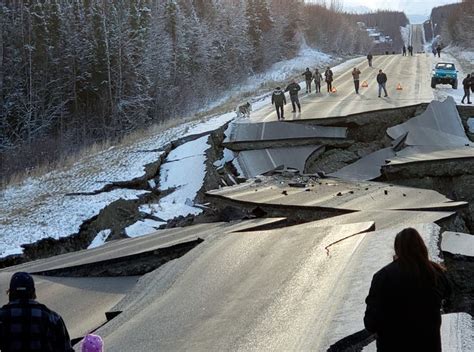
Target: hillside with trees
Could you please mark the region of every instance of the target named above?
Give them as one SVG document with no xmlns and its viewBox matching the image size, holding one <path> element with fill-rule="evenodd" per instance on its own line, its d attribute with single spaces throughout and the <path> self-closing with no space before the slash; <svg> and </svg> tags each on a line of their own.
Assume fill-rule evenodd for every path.
<svg viewBox="0 0 474 352">
<path fill-rule="evenodd" d="M 367 36 L 353 22 L 330 6 L 307 4 L 301 0 L 61 0 L 4 1 L 0 7 L 0 177 L 48 160 L 53 160 L 74 152 L 86 145 L 107 140 L 114 141 L 130 132 L 156 123 L 174 119 L 202 108 L 222 97 L 226 90 L 242 82 L 250 76 L 269 68 L 275 62 L 296 56 L 305 37 L 311 46 L 340 54 L 365 53 L 368 45 Z"/>
<path fill-rule="evenodd" d="M 472 30 L 474 27 L 474 0 L 464 0 L 460 3 L 452 4 L 433 8 L 429 21 L 425 22 L 425 32 L 427 35 L 427 40 L 430 40 L 439 35 L 444 45 L 451 44 L 467 48 L 474 48 L 474 31 Z"/>
<path fill-rule="evenodd" d="M 400 28 L 409 24 L 409 21 L 405 13 L 396 11 L 387 11 L 379 11 L 361 14 L 349 14 L 350 18 L 355 22 L 363 22 L 368 27 L 376 28 L 392 38 L 393 42 L 390 48 L 398 52 L 403 45 L 403 39 L 401 35 Z"/>
</svg>

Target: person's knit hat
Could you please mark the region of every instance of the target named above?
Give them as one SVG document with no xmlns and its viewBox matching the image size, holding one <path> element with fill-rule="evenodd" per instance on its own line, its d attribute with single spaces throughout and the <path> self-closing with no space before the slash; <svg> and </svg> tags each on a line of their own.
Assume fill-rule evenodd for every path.
<svg viewBox="0 0 474 352">
<path fill-rule="evenodd" d="M 31 294 L 35 292 L 35 286 L 34 281 L 31 275 L 25 272 L 17 272 L 11 277 L 9 291 L 13 293 L 14 292 L 20 295 L 27 295 Z"/>
<path fill-rule="evenodd" d="M 101 337 L 97 335 L 91 334 L 88 335 L 84 337 L 82 344 L 82 352 L 103 352 L 103 341 Z"/>
</svg>

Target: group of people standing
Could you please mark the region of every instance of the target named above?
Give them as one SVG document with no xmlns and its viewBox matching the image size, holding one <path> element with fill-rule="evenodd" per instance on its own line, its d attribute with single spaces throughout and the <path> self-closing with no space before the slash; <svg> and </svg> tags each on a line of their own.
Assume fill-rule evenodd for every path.
<svg viewBox="0 0 474 352">
<path fill-rule="evenodd" d="M 272 94 L 272 103 L 275 107 L 278 120 L 284 120 L 284 107 L 287 103 L 285 93 L 289 91 L 290 100 L 293 108 L 292 113 L 301 112 L 301 104 L 299 100 L 299 93 L 302 89 L 295 79 L 284 90 L 280 87 L 277 87 Z M 323 79 L 326 83 L 328 93 L 333 93 L 334 91 L 332 84 L 334 80 L 334 73 L 328 66 L 324 73 L 324 77 L 317 68 L 313 73 L 308 67 L 303 74 L 305 78 L 306 92 L 308 94 L 312 93 L 312 84 L 314 80 L 316 93 L 321 93 L 321 83 Z M 388 96 L 386 85 L 388 79 L 386 74 L 380 69 L 376 78 L 379 89 L 378 97 L 380 98 L 383 90 L 385 98 Z M 351 73 L 353 78 L 355 93 L 359 95 L 360 85 L 360 78 L 361 72 L 356 66 Z M 370 67 L 372 67 L 372 56 L 370 53 L 368 57 Z"/>
<path fill-rule="evenodd" d="M 284 120 L 284 106 L 287 102 L 285 96 L 285 92 L 289 92 L 291 104 L 292 102 L 293 113 L 299 112 L 301 112 L 301 105 L 299 99 L 299 93 L 302 87 L 294 79 L 283 91 L 281 87 L 277 87 L 272 94 L 272 103 L 276 109 L 278 120 Z M 315 69 L 314 73 L 307 67 L 306 71 L 302 74 L 305 78 L 306 88 L 306 93 L 308 94 L 312 92 L 312 86 L 313 80 L 315 85 L 315 93 L 321 93 L 321 85 L 323 80 L 323 76 L 318 69 Z M 327 90 L 330 94 L 333 89 L 332 84 L 334 77 L 332 70 L 328 66 L 324 74 L 324 80 L 327 85 Z"/>
<path fill-rule="evenodd" d="M 323 75 L 319 71 L 319 69 L 315 69 L 314 73 L 308 68 L 306 68 L 306 71 L 302 74 L 305 78 L 306 86 L 306 93 L 312 93 L 312 85 L 313 79 L 315 84 L 315 92 L 320 94 L 321 90 L 321 83 L 323 80 Z M 324 80 L 327 84 L 327 91 L 332 92 L 333 73 L 329 66 L 324 73 Z"/>
<path fill-rule="evenodd" d="M 410 56 L 413 56 L 413 52 L 414 50 L 412 45 L 406 46 L 404 44 L 402 50 L 403 56 L 407 56 L 407 50 Z"/>
</svg>

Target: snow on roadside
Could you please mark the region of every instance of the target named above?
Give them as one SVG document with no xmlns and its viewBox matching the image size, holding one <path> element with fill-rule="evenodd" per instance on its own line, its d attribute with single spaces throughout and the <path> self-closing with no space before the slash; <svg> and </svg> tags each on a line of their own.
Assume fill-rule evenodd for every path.
<svg viewBox="0 0 474 352">
<path fill-rule="evenodd" d="M 110 235 L 112 231 L 109 229 L 105 229 L 107 230 L 100 231 L 96 236 L 87 249 L 93 249 L 101 246 L 105 244 L 106 241 Z"/>
<path fill-rule="evenodd" d="M 160 170 L 160 190 L 163 191 L 175 189 L 172 193 L 161 199 L 158 204 L 148 204 L 140 207 L 140 211 L 144 212 L 164 220 L 170 220 L 179 216 L 186 216 L 190 214 L 196 215 L 202 212 L 202 209 L 194 207 L 192 203 L 203 186 L 206 172 L 206 151 L 211 147 L 208 143 L 209 136 L 207 135 L 195 140 L 184 144 L 171 151 Z"/>
<path fill-rule="evenodd" d="M 98 215 L 101 210 L 111 203 L 119 199 L 132 200 L 143 194 L 148 193 L 147 191 L 120 189 L 91 196 L 67 196 L 52 189 L 48 192 L 48 188 L 52 184 L 45 184 L 38 181 L 30 183 L 30 187 L 9 188 L 2 194 L 4 195 L 0 201 L 0 208 L 2 212 L 0 220 L 0 258 L 12 254 L 22 254 L 21 244 L 30 243 L 49 237 L 56 239 L 77 233 L 84 221 Z M 38 199 L 38 193 L 44 196 L 44 201 Z M 29 202 L 29 195 L 34 202 Z"/>
<path fill-rule="evenodd" d="M 138 221 L 132 225 L 131 225 L 125 229 L 126 235 L 133 238 L 138 237 L 140 237 L 149 234 L 158 230 L 162 225 L 166 225 L 166 222 L 162 222 L 149 219 L 144 219 L 146 220 L 142 220 Z"/>
<path fill-rule="evenodd" d="M 316 49 L 311 48 L 307 46 L 303 46 L 298 55 L 294 58 L 276 63 L 263 73 L 255 75 L 249 79 L 246 83 L 240 86 L 238 90 L 247 91 L 255 89 L 265 82 L 279 82 L 284 81 L 298 73 L 302 73 L 308 66 L 312 71 L 316 68 L 322 69 L 331 62 L 337 59 Z"/>
<path fill-rule="evenodd" d="M 23 253 L 21 245 L 32 243 L 44 238 L 51 237 L 56 239 L 77 233 L 81 224 L 96 215 L 109 204 L 119 199 L 134 199 L 146 191 L 119 190 L 88 196 L 66 196 L 67 194 L 94 192 L 113 182 L 126 181 L 145 175 L 144 165 L 157 161 L 163 152 L 159 151 L 172 141 L 193 134 L 211 132 L 230 120 L 236 114 L 232 112 L 210 118 L 204 122 L 196 121 L 180 125 L 126 146 L 119 145 L 83 158 L 67 169 L 53 171 L 43 175 L 29 178 L 17 185 L 12 185 L 0 190 L 0 257 Z"/>
</svg>

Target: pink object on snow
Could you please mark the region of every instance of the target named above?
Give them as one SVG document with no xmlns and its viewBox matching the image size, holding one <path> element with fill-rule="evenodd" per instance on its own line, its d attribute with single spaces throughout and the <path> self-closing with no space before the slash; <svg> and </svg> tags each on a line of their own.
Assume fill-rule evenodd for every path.
<svg viewBox="0 0 474 352">
<path fill-rule="evenodd" d="M 90 334 L 84 337 L 82 344 L 82 352 L 103 352 L 103 341 L 101 337 L 97 335 Z"/>
</svg>

